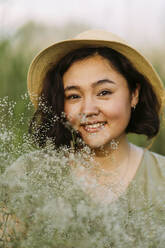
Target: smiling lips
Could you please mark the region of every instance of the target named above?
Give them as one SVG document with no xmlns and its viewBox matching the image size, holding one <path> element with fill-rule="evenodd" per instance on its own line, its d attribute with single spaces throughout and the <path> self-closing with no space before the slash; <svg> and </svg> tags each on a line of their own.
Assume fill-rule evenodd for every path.
<svg viewBox="0 0 165 248">
<path fill-rule="evenodd" d="M 85 123 L 81 125 L 84 129 L 86 132 L 90 133 L 94 133 L 99 131 L 105 126 L 106 122 L 97 122 L 93 123 L 89 123 L 85 124 Z"/>
</svg>

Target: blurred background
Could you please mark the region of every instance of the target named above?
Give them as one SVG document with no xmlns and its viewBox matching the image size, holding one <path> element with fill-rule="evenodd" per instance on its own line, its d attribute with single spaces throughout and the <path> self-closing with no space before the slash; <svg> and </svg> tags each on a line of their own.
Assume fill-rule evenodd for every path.
<svg viewBox="0 0 165 248">
<path fill-rule="evenodd" d="M 150 60 L 163 81 L 165 83 L 165 65 L 164 61 L 165 51 L 165 22 L 164 18 L 165 14 L 165 0 L 100 0 L 22 0 L 0 0 L 0 99 L 1 97 L 0 112 L 1 117 L 11 107 L 9 102 L 13 102 L 14 108 L 12 114 L 16 123 L 20 118 L 20 114 L 24 112 L 24 123 L 21 123 L 19 131 L 19 123 L 17 126 L 17 131 L 23 133 L 27 131 L 28 121 L 33 112 L 33 108 L 29 107 L 29 98 L 25 97 L 27 92 L 26 85 L 26 78 L 29 65 L 33 57 L 43 48 L 57 41 L 69 38 L 82 31 L 93 28 L 96 29 L 103 29 L 114 32 L 125 39 L 145 55 Z M 165 129 L 162 121 L 160 134 L 155 140 L 151 150 L 165 155 Z M 149 144 L 143 136 L 129 135 L 130 140 L 139 145 L 145 146 Z M 4 99 L 9 103 L 4 105 Z"/>
</svg>

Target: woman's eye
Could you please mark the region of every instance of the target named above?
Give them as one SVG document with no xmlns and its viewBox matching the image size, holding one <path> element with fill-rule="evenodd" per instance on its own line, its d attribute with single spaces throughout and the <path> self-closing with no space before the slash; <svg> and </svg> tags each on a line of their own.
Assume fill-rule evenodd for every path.
<svg viewBox="0 0 165 248">
<path fill-rule="evenodd" d="M 113 92 L 106 90 L 101 91 L 98 95 L 99 96 L 103 96 L 111 94 Z"/>
<path fill-rule="evenodd" d="M 68 99 L 76 99 L 80 98 L 80 96 L 75 94 L 71 94 L 73 95 L 69 95 L 64 98 Z"/>
</svg>

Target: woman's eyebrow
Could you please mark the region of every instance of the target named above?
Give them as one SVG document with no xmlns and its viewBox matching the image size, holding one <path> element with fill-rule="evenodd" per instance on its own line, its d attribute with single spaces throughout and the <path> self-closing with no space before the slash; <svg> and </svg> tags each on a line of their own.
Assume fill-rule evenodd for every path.
<svg viewBox="0 0 165 248">
<path fill-rule="evenodd" d="M 72 85 L 70 86 L 66 86 L 68 87 L 64 88 L 64 91 L 73 90 L 73 89 L 80 90 L 80 88 L 81 87 Z"/>
<path fill-rule="evenodd" d="M 98 80 L 98 81 L 93 83 L 92 85 L 92 89 L 93 88 L 101 84 L 107 83 L 114 84 L 115 84 L 115 82 L 111 80 L 107 79 L 100 79 L 102 80 Z"/>
<path fill-rule="evenodd" d="M 91 87 L 93 88 L 99 85 L 106 83 L 115 84 L 115 82 L 111 80 L 107 79 L 102 79 L 97 81 L 93 83 L 92 83 Z M 76 89 L 74 90 L 80 90 L 80 87 L 76 85 L 69 85 L 71 86 L 67 86 L 64 90 L 65 91 L 72 90 Z"/>
</svg>

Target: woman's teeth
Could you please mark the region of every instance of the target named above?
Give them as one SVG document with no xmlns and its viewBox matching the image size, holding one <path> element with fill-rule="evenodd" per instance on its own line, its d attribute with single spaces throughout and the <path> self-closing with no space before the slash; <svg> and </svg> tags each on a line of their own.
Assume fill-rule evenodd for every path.
<svg viewBox="0 0 165 248">
<path fill-rule="evenodd" d="M 102 127 L 105 127 L 103 126 L 107 123 L 103 122 L 101 123 L 87 124 L 83 125 L 84 129 L 89 132 L 95 132 L 99 131 Z"/>
</svg>

